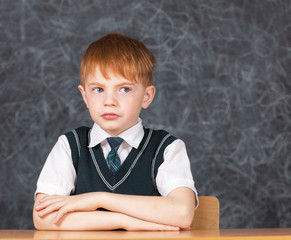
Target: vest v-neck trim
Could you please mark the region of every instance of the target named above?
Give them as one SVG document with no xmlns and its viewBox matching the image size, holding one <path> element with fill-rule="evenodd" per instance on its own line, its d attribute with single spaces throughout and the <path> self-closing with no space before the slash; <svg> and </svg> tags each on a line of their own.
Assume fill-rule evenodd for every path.
<svg viewBox="0 0 291 240">
<path fill-rule="evenodd" d="M 144 137 L 138 149 L 133 148 L 129 154 L 119 170 L 115 173 L 111 172 L 107 165 L 106 160 L 103 153 L 101 148 L 100 145 L 97 146 L 93 148 L 89 148 L 90 153 L 97 172 L 104 183 L 111 191 L 113 191 L 119 186 L 127 179 L 131 172 L 131 171 L 134 167 L 146 148 L 151 138 L 153 132 L 152 128 L 147 131 L 146 130 L 145 133 Z M 99 162 L 95 159 L 97 154 L 97 159 L 100 159 L 100 164 L 97 163 Z M 146 134 L 146 132 L 148 132 L 148 134 Z"/>
</svg>

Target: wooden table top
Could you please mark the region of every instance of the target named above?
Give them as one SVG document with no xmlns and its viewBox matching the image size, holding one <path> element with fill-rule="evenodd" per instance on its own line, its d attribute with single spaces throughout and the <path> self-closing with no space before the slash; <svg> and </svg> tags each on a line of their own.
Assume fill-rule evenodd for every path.
<svg viewBox="0 0 291 240">
<path fill-rule="evenodd" d="M 142 231 L 138 232 L 116 231 L 47 231 L 25 230 L 0 230 L 0 239 L 14 240 L 29 239 L 73 239 L 71 240 L 80 239 L 84 240 L 89 239 L 105 239 L 155 239 L 159 240 L 174 239 L 183 239 L 206 240 L 241 240 L 245 239 L 250 240 L 270 240 L 268 239 L 277 240 L 291 240 L 291 228 L 271 228 L 267 229 L 231 229 L 209 230 L 176 231 L 172 232 L 158 232 Z"/>
</svg>

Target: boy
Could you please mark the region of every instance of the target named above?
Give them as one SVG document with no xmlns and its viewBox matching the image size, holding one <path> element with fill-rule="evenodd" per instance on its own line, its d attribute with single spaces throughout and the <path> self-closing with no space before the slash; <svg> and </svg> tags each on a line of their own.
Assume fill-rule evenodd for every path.
<svg viewBox="0 0 291 240">
<path fill-rule="evenodd" d="M 81 66 L 81 83 L 78 87 L 94 122 L 92 129 L 81 127 L 61 136 L 48 157 L 38 180 L 33 214 L 35 228 L 42 230 L 109 230 L 114 229 L 137 230 L 176 230 L 188 228 L 191 224 L 194 214 L 197 196 L 184 143 L 162 130 L 158 131 L 144 128 L 139 117 L 141 109 L 146 109 L 151 103 L 155 94 L 155 89 L 152 83 L 152 74 L 155 58 L 141 42 L 122 35 L 113 33 L 106 36 L 90 44 L 82 59 Z"/>
</svg>

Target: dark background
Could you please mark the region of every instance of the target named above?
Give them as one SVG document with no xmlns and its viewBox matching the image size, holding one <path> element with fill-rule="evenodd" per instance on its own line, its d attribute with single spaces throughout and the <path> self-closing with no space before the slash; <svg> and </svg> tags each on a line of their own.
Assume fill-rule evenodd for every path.
<svg viewBox="0 0 291 240">
<path fill-rule="evenodd" d="M 89 43 L 110 32 L 119 32 L 143 41 L 158 59 L 154 75 L 154 83 L 157 89 L 157 95 L 151 107 L 141 115 L 147 126 L 166 129 L 186 142 L 194 178 L 200 195 L 216 195 L 221 201 L 221 228 L 287 227 L 291 227 L 291 84 L 290 79 L 291 67 L 291 2 L 287 0 L 181 1 L 147 1 L 92 1 L 86 0 L 78 1 L 0 0 L 0 155 L 0 228 L 32 228 L 32 210 L 34 190 L 39 173 L 49 152 L 60 134 L 82 125 L 93 125 L 77 87 L 79 80 L 79 66 L 82 55 Z"/>
</svg>

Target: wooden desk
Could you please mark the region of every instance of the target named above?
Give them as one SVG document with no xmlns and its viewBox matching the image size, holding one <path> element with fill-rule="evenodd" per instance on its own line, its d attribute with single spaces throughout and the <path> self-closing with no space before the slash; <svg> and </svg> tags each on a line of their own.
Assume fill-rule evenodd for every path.
<svg viewBox="0 0 291 240">
<path fill-rule="evenodd" d="M 137 239 L 154 239 L 158 240 L 177 239 L 209 240 L 244 240 L 242 239 L 251 240 L 291 240 L 291 228 L 279 229 L 232 229 L 210 230 L 198 230 L 175 232 L 137 232 L 115 231 L 83 231 L 85 232 L 77 231 L 46 231 L 24 230 L 0 230 L 0 240 L 8 239 L 6 240 L 39 239 L 41 240 L 46 239 L 80 239 L 84 240 L 99 239 Z"/>
</svg>

